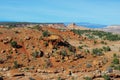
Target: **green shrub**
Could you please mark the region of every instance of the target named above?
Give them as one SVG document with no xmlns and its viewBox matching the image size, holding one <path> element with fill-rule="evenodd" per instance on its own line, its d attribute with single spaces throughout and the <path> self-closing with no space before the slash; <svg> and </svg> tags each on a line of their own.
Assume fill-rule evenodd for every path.
<svg viewBox="0 0 120 80">
<path fill-rule="evenodd" d="M 15 32 L 14 30 L 15 34 L 18 34 L 20 32 L 16 30 Z"/>
<path fill-rule="evenodd" d="M 107 45 L 107 43 L 103 41 L 101 41 L 101 44 L 103 44 Z"/>
<path fill-rule="evenodd" d="M 32 55 L 34 58 L 41 57 L 44 55 L 42 51 L 36 51 L 32 53 Z"/>
<path fill-rule="evenodd" d="M 29 80 L 36 80 L 34 78 L 30 77 L 29 76 Z"/>
<path fill-rule="evenodd" d="M 63 49 L 60 53 L 63 57 L 67 56 L 67 52 L 64 50 Z"/>
<path fill-rule="evenodd" d="M 91 52 L 87 49 L 86 49 L 83 51 L 87 54 Z"/>
<path fill-rule="evenodd" d="M 4 61 L 1 57 L 0 59 L 0 64 L 3 64 L 4 62 Z"/>
<path fill-rule="evenodd" d="M 113 60 L 111 64 L 111 67 L 116 70 L 120 70 L 120 63 L 119 65 L 120 62 L 118 58 L 120 57 L 115 54 L 113 54 Z"/>
<path fill-rule="evenodd" d="M 69 51 L 73 52 L 74 54 L 76 50 L 75 47 L 74 47 L 70 45 L 69 44 L 68 50 L 69 48 Z"/>
<path fill-rule="evenodd" d="M 48 42 L 44 42 L 44 44 L 47 48 L 48 45 Z"/>
<path fill-rule="evenodd" d="M 17 61 L 14 61 L 14 68 L 19 68 L 19 65 Z"/>
<path fill-rule="evenodd" d="M 82 49 L 83 49 L 83 46 L 80 46 L 77 48 Z"/>
<path fill-rule="evenodd" d="M 109 66 L 113 68 L 114 67 L 116 66 L 114 65 L 113 63 Z"/>
<path fill-rule="evenodd" d="M 37 58 L 38 54 L 38 52 L 36 51 L 32 53 L 32 56 L 35 58 Z"/>
<path fill-rule="evenodd" d="M 109 76 L 105 74 L 106 75 L 103 75 L 104 80 L 110 80 L 110 76 Z"/>
<path fill-rule="evenodd" d="M 95 36 L 93 35 L 89 35 L 88 38 L 91 39 L 95 39 Z"/>
<path fill-rule="evenodd" d="M 58 77 L 57 80 L 62 80 L 61 77 Z"/>
<path fill-rule="evenodd" d="M 114 67 L 115 70 L 120 70 L 120 65 L 117 65 L 115 66 Z"/>
<path fill-rule="evenodd" d="M 97 42 L 96 39 L 95 41 L 94 39 L 94 46 Z"/>
<path fill-rule="evenodd" d="M 43 35 L 43 37 L 48 37 L 50 34 L 47 30 L 42 33 Z"/>
<path fill-rule="evenodd" d="M 92 78 L 90 77 L 84 77 L 85 80 L 92 80 Z"/>
<path fill-rule="evenodd" d="M 102 50 L 103 49 L 100 49 L 96 48 L 92 50 L 92 54 L 98 56 L 99 56 L 103 55 Z"/>
<path fill-rule="evenodd" d="M 18 46 L 16 41 L 12 41 L 11 44 L 11 45 L 13 48 L 17 48 L 17 46 Z"/>
<path fill-rule="evenodd" d="M 116 58 L 117 58 L 117 54 L 113 54 L 113 57 Z"/>
<path fill-rule="evenodd" d="M 119 64 L 119 59 L 118 58 L 114 58 L 113 61 L 114 64 Z"/>
<path fill-rule="evenodd" d="M 103 50 L 106 51 L 104 52 L 111 51 L 111 49 L 108 45 L 107 47 L 103 46 Z"/>
</svg>

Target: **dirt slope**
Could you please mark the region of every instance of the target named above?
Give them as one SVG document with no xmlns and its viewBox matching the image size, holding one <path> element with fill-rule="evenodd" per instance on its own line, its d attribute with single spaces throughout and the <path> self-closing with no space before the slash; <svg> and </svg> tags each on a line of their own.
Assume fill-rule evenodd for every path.
<svg viewBox="0 0 120 80">
<path fill-rule="evenodd" d="M 85 36 L 80 36 L 74 33 L 70 30 L 61 30 L 49 27 L 44 27 L 37 29 L 26 27 L 19 28 L 21 27 L 18 28 L 14 28 L 10 29 L 6 28 L 0 28 L 0 74 L 4 80 L 16 80 L 14 79 L 21 80 L 31 80 L 32 78 L 36 80 L 49 80 L 61 78 L 67 80 L 69 80 L 73 78 L 77 78 L 77 80 L 84 80 L 83 77 L 88 76 L 95 78 L 92 76 L 94 75 L 90 76 L 91 73 L 95 73 L 95 71 L 101 71 L 99 72 L 106 71 L 106 70 L 111 64 L 112 58 L 114 53 L 120 54 L 119 50 L 120 46 L 117 44 L 120 44 L 120 41 L 113 42 L 107 41 L 107 45 L 108 46 L 110 46 L 112 50 L 109 52 L 105 52 L 104 55 L 98 56 L 93 56 L 92 53 L 92 49 L 95 48 L 100 48 L 106 45 L 102 44 L 101 45 L 101 40 L 97 40 L 97 44 L 94 44 L 94 40 L 88 40 L 90 39 L 83 37 Z M 78 47 L 83 45 L 83 48 Z M 91 52 L 86 52 L 86 50 L 88 50 Z M 13 43 L 16 42 L 17 44 Z"/>
</svg>

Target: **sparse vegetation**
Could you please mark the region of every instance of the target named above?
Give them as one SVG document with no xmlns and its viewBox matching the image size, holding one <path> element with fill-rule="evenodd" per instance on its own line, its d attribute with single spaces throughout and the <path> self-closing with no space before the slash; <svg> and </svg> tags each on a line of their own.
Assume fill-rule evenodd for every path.
<svg viewBox="0 0 120 80">
<path fill-rule="evenodd" d="M 113 54 L 113 61 L 111 63 L 111 67 L 116 70 L 120 70 L 120 63 L 119 65 L 120 62 L 119 57 L 115 54 Z"/>
<path fill-rule="evenodd" d="M 119 64 L 119 60 L 117 55 L 115 54 L 113 54 L 113 64 Z"/>
<path fill-rule="evenodd" d="M 41 30 L 42 29 L 41 26 L 37 25 L 36 25 L 32 27 L 32 29 Z"/>
<path fill-rule="evenodd" d="M 32 53 L 33 58 L 42 57 L 44 55 L 42 51 L 36 51 Z"/>
<path fill-rule="evenodd" d="M 74 30 L 70 30 L 77 34 L 82 36 L 84 34 L 88 33 L 86 37 L 88 37 L 90 39 L 96 39 L 95 36 L 99 37 L 101 39 L 105 40 L 116 41 L 120 40 L 120 35 L 116 34 L 113 34 L 109 32 L 100 31 L 94 30 L 78 30 L 72 29 Z"/>
<path fill-rule="evenodd" d="M 92 54 L 96 56 L 100 56 L 103 55 L 102 49 L 96 48 L 92 50 Z"/>
<path fill-rule="evenodd" d="M 101 41 L 101 45 L 102 44 L 108 45 L 107 44 L 105 41 Z"/>
<path fill-rule="evenodd" d="M 51 63 L 50 59 L 45 59 L 47 60 L 43 60 L 45 61 L 44 68 L 47 68 L 52 67 L 53 64 Z"/>
</svg>

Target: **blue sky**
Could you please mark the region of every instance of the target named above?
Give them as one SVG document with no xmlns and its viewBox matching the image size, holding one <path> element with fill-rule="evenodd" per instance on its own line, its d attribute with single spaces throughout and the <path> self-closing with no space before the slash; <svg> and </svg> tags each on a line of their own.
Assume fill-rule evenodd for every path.
<svg viewBox="0 0 120 80">
<path fill-rule="evenodd" d="M 17 21 L 34 22 L 88 22 L 100 24 L 120 24 L 120 0 L 0 0 L 0 21 Z"/>
</svg>

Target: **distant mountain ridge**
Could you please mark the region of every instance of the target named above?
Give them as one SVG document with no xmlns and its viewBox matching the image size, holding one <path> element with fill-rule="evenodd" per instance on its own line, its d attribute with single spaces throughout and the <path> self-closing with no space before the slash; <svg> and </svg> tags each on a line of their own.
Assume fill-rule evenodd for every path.
<svg viewBox="0 0 120 80">
<path fill-rule="evenodd" d="M 52 23 L 54 22 L 49 23 L 45 23 L 35 22 L 22 22 L 8 21 L 0 21 L 0 25 L 5 24 L 65 24 L 63 25 L 67 26 L 72 23 L 74 23 L 78 26 L 83 26 L 89 28 L 103 28 L 107 26 L 108 25 L 97 24 L 85 22 L 62 22 L 58 23 L 56 22 Z"/>
<path fill-rule="evenodd" d="M 97 30 L 101 30 L 106 32 L 119 33 L 120 33 L 120 25 L 109 25 L 111 26 L 107 25 L 96 24 L 85 22 L 78 22 L 73 24 L 72 22 L 67 22 L 61 23 L 63 22 L 59 23 L 44 23 L 30 22 L 6 22 L 0 21 L 0 27 L 6 27 L 10 26 L 19 27 L 32 27 L 37 25 L 42 26 L 48 25 L 46 26 L 55 28 L 66 29 L 75 29 L 86 30 L 90 29 Z"/>
</svg>

